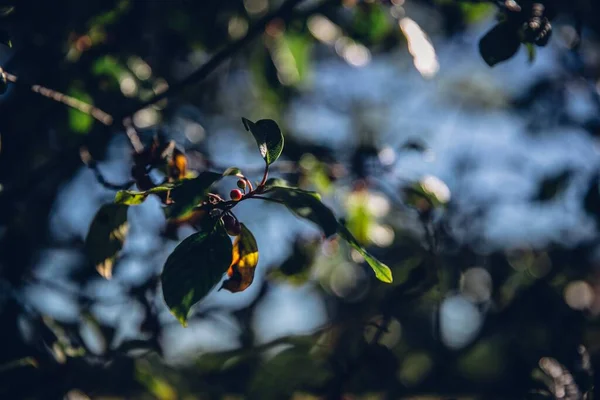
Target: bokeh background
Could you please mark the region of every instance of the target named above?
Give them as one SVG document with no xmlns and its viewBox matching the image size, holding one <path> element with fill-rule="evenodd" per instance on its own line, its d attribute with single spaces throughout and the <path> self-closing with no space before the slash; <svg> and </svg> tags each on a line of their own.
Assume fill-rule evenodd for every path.
<svg viewBox="0 0 600 400">
<path fill-rule="evenodd" d="M 96 210 L 115 197 L 80 160 L 79 146 L 84 143 L 107 181 L 120 183 L 129 180 L 132 152 L 124 131 L 107 127 L 85 114 L 37 94 L 24 85 L 10 85 L 0 99 L 0 305 L 3 333 L 0 374 L 0 397 L 8 399 L 314 399 L 473 399 L 594 398 L 594 370 L 600 350 L 599 193 L 600 76 L 599 9 L 594 1 L 559 2 L 549 45 L 532 49 L 522 46 L 514 58 L 490 68 L 479 55 L 478 41 L 496 22 L 497 2 L 465 2 L 445 0 L 343 1 L 302 1 L 287 22 L 275 18 L 257 38 L 236 51 L 208 77 L 133 115 L 133 122 L 146 143 L 159 130 L 175 141 L 197 171 L 237 166 L 253 179 L 261 178 L 263 162 L 240 119 L 274 118 L 282 128 L 287 144 L 272 172 L 305 189 L 317 190 L 365 246 L 394 270 L 393 285 L 377 282 L 359 257 L 338 240 L 323 241 L 317 228 L 273 204 L 246 201 L 236 208 L 238 217 L 253 231 L 261 254 L 255 281 L 244 293 L 213 292 L 194 309 L 188 328 L 181 327 L 165 306 L 157 279 L 168 255 L 194 228 L 181 226 L 174 237 L 165 235 L 165 221 L 158 198 L 129 209 L 130 231 L 110 281 L 99 276 L 85 255 L 84 241 Z M 171 88 L 210 59 L 219 50 L 244 37 L 255 22 L 284 3 L 276 0 L 184 1 L 23 1 L 3 18 L 0 27 L 10 35 L 12 47 L 0 46 L 0 66 L 22 80 L 51 88 L 118 115 Z M 217 189 L 226 194 L 236 180 L 222 180 Z"/>
</svg>

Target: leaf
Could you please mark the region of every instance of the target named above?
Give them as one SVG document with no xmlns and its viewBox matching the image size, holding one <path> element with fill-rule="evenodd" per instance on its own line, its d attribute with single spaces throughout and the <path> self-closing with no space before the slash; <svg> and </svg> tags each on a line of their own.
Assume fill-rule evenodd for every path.
<svg viewBox="0 0 600 400">
<path fill-rule="evenodd" d="M 321 202 L 319 194 L 315 192 L 305 191 L 297 188 L 277 186 L 267 186 L 265 194 L 270 198 L 285 205 L 289 209 L 298 216 L 309 220 L 318 225 L 324 233 L 327 238 L 336 233 L 338 222 L 333 212 Z"/>
<path fill-rule="evenodd" d="M 223 282 L 221 287 L 233 293 L 243 291 L 251 285 L 253 281 L 256 267 L 258 263 L 259 255 L 257 244 L 254 237 L 244 224 L 241 224 L 241 232 L 236 238 L 233 243 L 232 260 L 227 273 L 229 279 Z"/>
<path fill-rule="evenodd" d="M 85 247 L 89 258 L 96 268 L 100 275 L 107 279 L 111 279 L 114 262 L 125 241 L 128 230 L 127 216 L 128 206 L 121 204 L 105 204 L 97 212 L 91 224 L 85 243 Z"/>
<path fill-rule="evenodd" d="M 569 184 L 573 174 L 572 171 L 567 169 L 556 174 L 545 177 L 540 183 L 538 187 L 537 193 L 534 197 L 534 200 L 543 202 L 551 200 L 562 194 L 565 191 Z"/>
<path fill-rule="evenodd" d="M 493 66 L 501 62 L 509 59 L 517 53 L 521 43 L 516 28 L 512 25 L 506 22 L 501 22 L 493 28 L 480 40 L 479 45 L 480 54 L 484 60 L 489 66 Z"/>
<path fill-rule="evenodd" d="M 68 108 L 68 112 L 69 126 L 72 131 L 83 134 L 87 134 L 91 130 L 94 123 L 94 119 L 91 115 L 74 108 Z M 90 95 L 75 84 L 70 90 L 68 94 L 72 97 L 89 104 L 93 104 L 93 99 Z"/>
<path fill-rule="evenodd" d="M 15 8 L 15 6 L 3 5 L 4 6 L 0 6 L 0 17 L 6 17 L 14 12 Z"/>
<path fill-rule="evenodd" d="M 232 245 L 229 237 L 220 223 L 211 232 L 199 232 L 191 235 L 180 243 L 169 256 L 166 261 L 161 277 L 163 297 L 172 314 L 176 317 L 183 326 L 187 326 L 187 317 L 192 306 L 202 300 L 221 279 L 224 273 L 231 264 L 232 256 Z"/>
<path fill-rule="evenodd" d="M 260 120 L 255 123 L 245 118 L 241 118 L 246 130 L 252 133 L 257 143 L 261 155 L 267 164 L 270 165 L 278 159 L 283 149 L 284 143 L 284 139 L 280 129 L 275 121 L 268 119 L 264 119 Z"/>
<path fill-rule="evenodd" d="M 366 261 L 371 267 L 375 273 L 376 276 L 380 281 L 388 283 L 392 283 L 393 281 L 392 273 L 389 267 L 378 260 L 365 250 L 356 239 L 344 225 L 338 223 L 338 234 L 352 246 L 357 252 L 363 256 Z"/>
<path fill-rule="evenodd" d="M 8 32 L 4 30 L 0 30 L 0 44 L 7 46 L 10 48 L 12 48 L 12 42 L 10 38 L 10 36 Z"/>
<path fill-rule="evenodd" d="M 115 199 L 115 203 L 119 204 L 134 205 L 138 205 L 144 202 L 147 197 L 151 194 L 161 195 L 161 200 L 171 205 L 164 210 L 168 218 L 176 218 L 190 213 L 197 204 L 203 201 L 212 185 L 225 175 L 208 171 L 204 171 L 194 178 L 190 179 L 185 179 L 170 183 L 158 186 L 146 191 L 139 191 L 125 190 L 117 192 Z"/>
</svg>

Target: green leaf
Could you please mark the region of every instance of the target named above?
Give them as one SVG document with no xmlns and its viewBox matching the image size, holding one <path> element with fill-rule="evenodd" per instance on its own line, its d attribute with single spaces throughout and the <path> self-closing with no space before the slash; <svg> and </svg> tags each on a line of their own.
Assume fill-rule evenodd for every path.
<svg viewBox="0 0 600 400">
<path fill-rule="evenodd" d="M 147 191 L 121 190 L 117 192 L 114 202 L 118 204 L 133 205 L 138 205 L 144 202 L 150 194 L 154 194 L 165 193 L 173 189 L 174 185 L 172 184 L 167 184 L 163 185 L 157 186 Z"/>
<path fill-rule="evenodd" d="M 284 144 L 284 139 L 280 129 L 275 121 L 268 119 L 264 119 L 260 120 L 255 123 L 245 118 L 241 118 L 246 130 L 252 133 L 258 145 L 260 153 L 264 160 L 269 165 L 276 161 L 281 154 Z"/>
<path fill-rule="evenodd" d="M 493 28 L 480 40 L 479 45 L 480 54 L 484 60 L 489 66 L 493 66 L 500 62 L 508 60 L 516 54 L 519 48 L 521 43 L 516 27 L 506 22 L 501 22 Z"/>
<path fill-rule="evenodd" d="M 127 234 L 128 229 L 127 216 L 128 206 L 121 204 L 105 204 L 97 212 L 91 224 L 85 243 L 86 251 L 90 260 L 95 266 L 98 272 L 107 279 L 111 279 L 114 262 L 119 252 L 122 248 Z"/>
<path fill-rule="evenodd" d="M 69 108 L 68 111 L 69 126 L 72 131 L 83 134 L 87 134 L 91 129 L 94 123 L 94 118 L 90 115 L 78 110 L 74 108 Z M 71 88 L 68 94 L 72 97 L 89 104 L 93 104 L 93 99 L 89 94 L 75 86 Z"/>
<path fill-rule="evenodd" d="M 204 298 L 221 279 L 224 273 L 230 265 L 232 260 L 232 242 L 221 224 L 218 224 L 211 232 L 199 232 L 190 236 L 180 243 L 170 255 L 165 264 L 161 277 L 162 287 L 164 299 L 171 312 L 185 328 L 187 324 L 187 317 L 192 306 Z"/>
<path fill-rule="evenodd" d="M 10 38 L 10 36 L 8 32 L 4 30 L 0 30 L 0 44 L 2 44 L 9 47 L 10 48 L 12 48 L 12 42 Z"/>
<path fill-rule="evenodd" d="M 295 214 L 311 221 L 318 225 L 324 233 L 327 238 L 336 233 L 338 222 L 333 212 L 321 202 L 319 194 L 315 192 L 305 191 L 297 188 L 277 186 L 267 186 L 266 195 L 270 198 L 283 204 Z"/>
<path fill-rule="evenodd" d="M 338 224 L 338 234 L 352 246 L 357 252 L 363 256 L 366 261 L 371 267 L 375 273 L 376 277 L 381 281 L 388 283 L 392 283 L 393 281 L 392 273 L 389 267 L 378 260 L 365 250 L 347 228 L 341 224 Z"/>
</svg>

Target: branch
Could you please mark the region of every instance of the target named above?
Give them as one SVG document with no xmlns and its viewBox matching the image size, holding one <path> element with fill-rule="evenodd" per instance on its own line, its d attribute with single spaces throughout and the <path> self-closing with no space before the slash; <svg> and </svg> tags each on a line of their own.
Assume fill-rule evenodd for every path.
<svg viewBox="0 0 600 400">
<path fill-rule="evenodd" d="M 187 88 L 190 85 L 202 81 L 209 75 L 222 63 L 228 59 L 262 33 L 271 22 L 279 18 L 284 22 L 288 22 L 293 15 L 293 9 L 305 0 L 287 0 L 276 10 L 266 15 L 260 19 L 247 31 L 246 35 L 215 54 L 211 59 L 187 77 L 171 86 L 169 89 L 130 109 L 119 115 L 117 119 L 122 120 L 149 106 L 153 105 L 162 100 L 171 97 Z"/>
</svg>

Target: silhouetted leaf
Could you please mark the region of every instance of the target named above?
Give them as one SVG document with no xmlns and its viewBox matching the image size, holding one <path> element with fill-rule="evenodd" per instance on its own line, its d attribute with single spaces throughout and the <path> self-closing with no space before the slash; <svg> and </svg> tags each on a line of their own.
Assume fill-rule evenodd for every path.
<svg viewBox="0 0 600 400">
<path fill-rule="evenodd" d="M 490 66 L 493 66 L 500 62 L 507 60 L 516 54 L 521 44 L 516 28 L 512 25 L 506 22 L 501 22 L 489 31 L 486 34 L 479 42 L 479 47 L 480 53 L 485 62 Z"/>
<path fill-rule="evenodd" d="M 232 243 L 222 225 L 218 224 L 211 232 L 199 232 L 191 235 L 179 244 L 169 256 L 165 264 L 161 277 L 163 294 L 165 301 L 171 312 L 180 322 L 183 326 L 187 326 L 187 317 L 192 306 L 204 298 L 221 279 L 224 273 L 231 264 L 232 256 Z"/>
<path fill-rule="evenodd" d="M 12 44 L 9 33 L 8 32 L 4 30 L 0 30 L 0 44 L 7 46 L 11 48 L 12 46 Z"/>
<path fill-rule="evenodd" d="M 121 204 L 105 204 L 97 212 L 91 224 L 85 243 L 86 250 L 89 258 L 100 274 L 107 279 L 111 279 L 114 262 L 119 252 L 122 248 L 127 234 L 128 229 L 127 216 L 128 206 Z"/>
<path fill-rule="evenodd" d="M 232 259 L 231 264 L 227 272 L 229 278 L 222 283 L 222 288 L 234 293 L 243 291 L 252 284 L 254 277 L 256 267 L 258 263 L 259 255 L 257 244 L 255 239 L 251 232 L 246 227 L 242 222 L 241 227 L 241 233 L 235 239 L 233 245 Z"/>
<path fill-rule="evenodd" d="M 549 176 L 542 180 L 538 188 L 538 193 L 534 196 L 534 200 L 541 201 L 548 201 L 552 199 L 561 194 L 565 190 L 569 183 L 572 173 L 570 170 L 566 170 L 554 175 Z"/>
<path fill-rule="evenodd" d="M 7 91 L 8 87 L 8 82 L 5 74 L 3 73 L 1 74 L 0 75 L 0 95 L 4 94 Z"/>
<path fill-rule="evenodd" d="M 252 133 L 257 143 L 261 155 L 267 164 L 269 165 L 276 161 L 281 154 L 284 144 L 284 139 L 280 129 L 275 121 L 268 119 L 259 120 L 255 123 L 245 118 L 242 118 L 245 128 Z"/>
<path fill-rule="evenodd" d="M 337 220 L 331 210 L 321 202 L 319 194 L 315 192 L 311 192 L 291 187 L 273 186 L 267 189 L 267 193 L 268 197 L 282 203 L 289 209 L 297 215 L 313 222 L 319 226 L 324 233 L 327 238 L 337 232 Z"/>
</svg>

